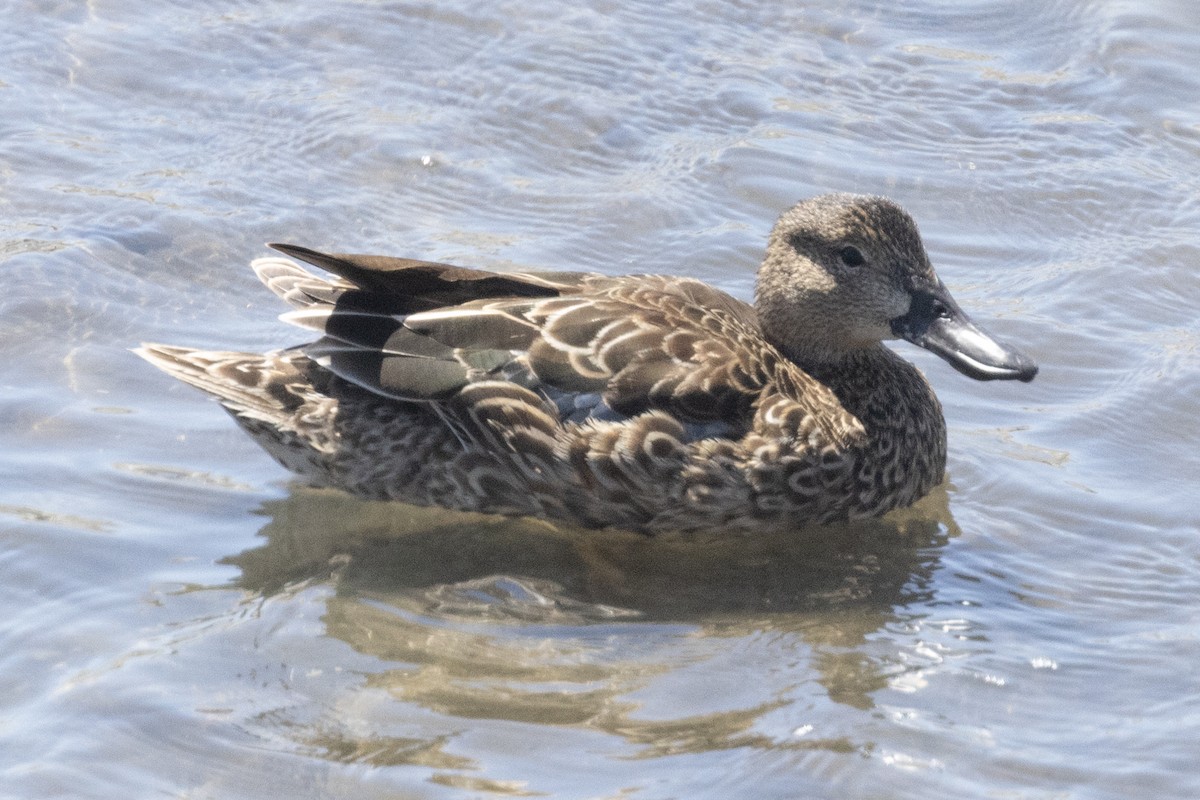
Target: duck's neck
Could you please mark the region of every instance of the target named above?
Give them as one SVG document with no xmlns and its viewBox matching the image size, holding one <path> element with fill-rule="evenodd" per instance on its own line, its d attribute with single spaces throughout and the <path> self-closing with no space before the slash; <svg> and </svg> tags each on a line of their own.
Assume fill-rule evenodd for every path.
<svg viewBox="0 0 1200 800">
<path fill-rule="evenodd" d="M 906 505 L 940 483 L 944 476 L 946 452 L 946 428 L 941 406 L 928 382 L 915 366 L 880 344 L 851 351 L 839 358 L 804 365 L 805 370 L 832 390 L 845 410 L 856 417 L 867 431 L 868 445 L 865 463 L 882 477 L 882 484 L 896 484 L 903 495 L 895 505 Z"/>
</svg>

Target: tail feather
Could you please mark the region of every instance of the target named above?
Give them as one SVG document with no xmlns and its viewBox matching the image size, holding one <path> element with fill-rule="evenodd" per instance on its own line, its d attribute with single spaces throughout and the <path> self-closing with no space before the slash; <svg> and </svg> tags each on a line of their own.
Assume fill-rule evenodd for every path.
<svg viewBox="0 0 1200 800">
<path fill-rule="evenodd" d="M 354 285 L 342 280 L 328 280 L 314 275 L 290 259 L 278 257 L 266 257 L 253 260 L 251 266 L 260 281 L 277 296 L 293 307 L 302 309 L 314 306 L 333 305 L 344 293 L 357 289 Z"/>
<path fill-rule="evenodd" d="M 312 388 L 297 360 L 308 361 L 307 357 L 297 351 L 286 351 L 264 354 L 244 353 L 224 351 L 201 351 L 183 347 L 152 343 L 146 343 L 132 351 L 166 373 L 215 397 L 228 409 L 238 415 L 278 425 L 289 419 L 295 410 L 304 403 L 304 387 Z"/>
</svg>

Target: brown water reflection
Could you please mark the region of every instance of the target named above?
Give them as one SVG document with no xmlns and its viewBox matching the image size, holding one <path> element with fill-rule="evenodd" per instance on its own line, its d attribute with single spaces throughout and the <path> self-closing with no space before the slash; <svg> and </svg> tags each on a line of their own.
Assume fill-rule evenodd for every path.
<svg viewBox="0 0 1200 800">
<path fill-rule="evenodd" d="M 367 675 L 364 689 L 448 718 L 569 727 L 621 737 L 641 758 L 751 746 L 852 751 L 862 746 L 842 738 L 777 740 L 755 729 L 756 720 L 793 701 L 782 695 L 726 710 L 661 719 L 642 719 L 636 694 L 664 675 L 708 657 L 705 640 L 763 636 L 790 638 L 789 647 L 807 648 L 813 676 L 831 700 L 860 709 L 872 708 L 872 693 L 884 687 L 896 668 L 864 648 L 873 633 L 900 620 L 899 609 L 929 600 L 940 549 L 956 532 L 943 491 L 903 514 L 881 521 L 756 537 L 701 536 L 648 538 L 622 532 L 565 530 L 534 520 L 481 517 L 393 504 L 364 503 L 335 492 L 299 488 L 288 498 L 265 505 L 264 545 L 227 559 L 242 570 L 241 586 L 266 596 L 327 583 L 332 587 L 322 621 L 328 635 L 379 661 L 382 668 Z M 460 757 L 443 754 L 444 735 L 425 739 L 384 735 L 382 730 L 349 732 L 335 725 L 305 729 L 299 740 L 325 757 L 384 765 L 407 763 L 454 769 Z"/>
</svg>

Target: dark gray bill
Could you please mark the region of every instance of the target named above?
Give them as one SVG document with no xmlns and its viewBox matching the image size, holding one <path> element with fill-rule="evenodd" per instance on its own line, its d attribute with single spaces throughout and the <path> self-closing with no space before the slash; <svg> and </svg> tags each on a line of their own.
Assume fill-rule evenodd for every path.
<svg viewBox="0 0 1200 800">
<path fill-rule="evenodd" d="M 965 375 L 978 380 L 1010 380 L 1031 381 L 1039 371 L 1036 363 L 1019 351 L 997 341 L 973 324 L 969 318 L 957 305 L 940 279 L 935 285 L 917 288 L 912 292 L 912 304 L 908 313 L 891 321 L 891 329 L 895 335 L 937 354 Z"/>
</svg>

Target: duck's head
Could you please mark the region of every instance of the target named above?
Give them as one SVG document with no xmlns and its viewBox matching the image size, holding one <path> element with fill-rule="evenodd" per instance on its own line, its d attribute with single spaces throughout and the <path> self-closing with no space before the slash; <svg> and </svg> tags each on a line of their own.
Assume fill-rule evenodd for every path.
<svg viewBox="0 0 1200 800">
<path fill-rule="evenodd" d="M 756 305 L 765 336 L 801 365 L 834 362 L 887 339 L 902 338 L 939 355 L 959 371 L 978 380 L 1014 379 L 1029 382 L 1037 373 L 1037 365 L 1021 352 L 997 341 L 975 325 L 959 307 L 932 268 L 914 221 L 901 207 L 886 198 L 833 193 L 802 201 L 781 216 L 770 235 L 766 256 L 757 278 Z"/>
</svg>

